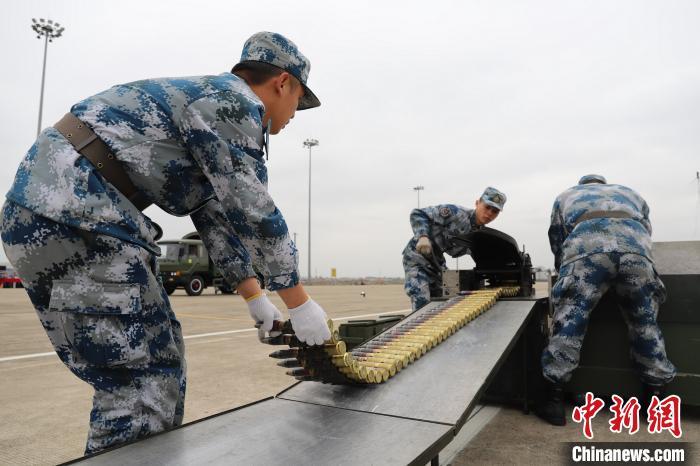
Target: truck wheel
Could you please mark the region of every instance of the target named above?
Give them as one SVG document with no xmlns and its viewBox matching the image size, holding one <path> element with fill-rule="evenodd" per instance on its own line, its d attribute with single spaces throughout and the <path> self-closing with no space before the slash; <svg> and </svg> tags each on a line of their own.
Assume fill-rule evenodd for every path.
<svg viewBox="0 0 700 466">
<path fill-rule="evenodd" d="M 173 286 L 164 286 L 165 292 L 166 290 L 167 295 L 172 295 L 174 292 L 176 288 Z"/>
<path fill-rule="evenodd" d="M 234 292 L 230 285 L 226 284 L 224 284 L 218 287 L 219 291 L 223 294 L 233 294 Z"/>
<path fill-rule="evenodd" d="M 185 289 L 186 293 L 190 296 L 200 296 L 204 288 L 204 281 L 201 276 L 197 275 L 193 275 L 185 285 Z"/>
</svg>

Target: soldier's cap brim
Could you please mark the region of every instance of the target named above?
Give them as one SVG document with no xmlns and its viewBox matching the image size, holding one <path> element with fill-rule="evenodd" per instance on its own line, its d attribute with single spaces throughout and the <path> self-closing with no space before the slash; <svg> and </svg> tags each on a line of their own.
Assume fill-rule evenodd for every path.
<svg viewBox="0 0 700 466">
<path fill-rule="evenodd" d="M 236 71 L 239 66 L 246 63 L 257 62 L 264 63 L 279 69 L 290 74 L 290 75 L 294 76 L 304 89 L 304 95 L 300 98 L 297 110 L 299 111 L 318 107 L 322 104 L 317 97 L 305 83 L 294 73 L 289 70 L 261 60 L 244 60 L 235 65 L 232 71 Z"/>
<path fill-rule="evenodd" d="M 304 94 L 299 101 L 298 105 L 297 110 L 304 110 L 319 107 L 321 104 L 320 100 L 317 97 L 306 85 L 300 82 L 304 89 Z"/>
<path fill-rule="evenodd" d="M 492 207 L 498 209 L 496 210 L 502 211 L 502 206 L 483 197 L 481 198 L 483 202 Z"/>
</svg>

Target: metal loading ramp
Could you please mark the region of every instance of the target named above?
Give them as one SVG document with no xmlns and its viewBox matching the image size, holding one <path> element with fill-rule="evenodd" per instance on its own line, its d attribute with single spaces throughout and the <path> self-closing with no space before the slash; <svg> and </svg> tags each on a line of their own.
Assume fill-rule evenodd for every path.
<svg viewBox="0 0 700 466">
<path fill-rule="evenodd" d="M 499 301 L 490 309 L 385 383 L 376 385 L 332 385 L 315 382 L 300 382 L 272 398 L 261 401 L 182 426 L 177 429 L 76 461 L 77 464 L 116 465 L 258 464 L 271 465 L 320 464 L 424 464 L 436 459 L 439 453 L 454 437 L 465 422 L 491 379 L 507 356 L 525 327 L 535 305 L 535 299 L 517 298 Z M 431 303 L 423 309 L 435 308 L 440 303 Z"/>
</svg>

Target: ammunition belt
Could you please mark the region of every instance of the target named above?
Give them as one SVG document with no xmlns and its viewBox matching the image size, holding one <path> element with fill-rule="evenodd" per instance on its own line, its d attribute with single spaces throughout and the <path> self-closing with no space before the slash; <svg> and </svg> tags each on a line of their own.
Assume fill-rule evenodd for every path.
<svg viewBox="0 0 700 466">
<path fill-rule="evenodd" d="M 499 287 L 473 291 L 466 295 L 453 298 L 432 309 L 421 312 L 416 316 L 405 319 L 393 327 L 348 352 L 345 342 L 340 339 L 332 321 L 327 321 L 332 337 L 323 345 L 309 346 L 299 341 L 294 335 L 290 322 L 276 322 L 275 330 L 283 333 L 275 337 L 267 338 L 265 342 L 271 344 L 288 345 L 289 348 L 273 352 L 270 357 L 283 360 L 277 364 L 288 369 L 287 374 L 299 380 L 338 384 L 382 384 L 468 323 L 493 306 L 498 298 L 517 295 L 520 287 Z"/>
</svg>

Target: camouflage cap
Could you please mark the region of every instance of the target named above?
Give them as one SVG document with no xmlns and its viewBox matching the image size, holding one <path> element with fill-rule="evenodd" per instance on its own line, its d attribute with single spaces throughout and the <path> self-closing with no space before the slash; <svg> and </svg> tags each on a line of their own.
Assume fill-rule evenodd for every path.
<svg viewBox="0 0 700 466">
<path fill-rule="evenodd" d="M 246 62 L 263 62 L 280 68 L 294 76 L 302 85 L 305 92 L 299 102 L 297 110 L 302 110 L 317 107 L 321 105 L 320 101 L 307 86 L 307 82 L 310 69 L 310 61 L 300 52 L 295 44 L 280 34 L 262 31 L 255 34 L 248 39 L 244 45 L 239 64 L 234 67 Z"/>
<path fill-rule="evenodd" d="M 605 178 L 601 175 L 593 174 L 582 176 L 578 182 L 579 185 L 587 184 L 592 183 L 597 183 L 606 184 L 607 182 Z"/>
<path fill-rule="evenodd" d="M 480 198 L 484 203 L 501 211 L 507 199 L 506 195 L 497 189 L 492 187 L 487 187 L 484 191 Z"/>
</svg>

